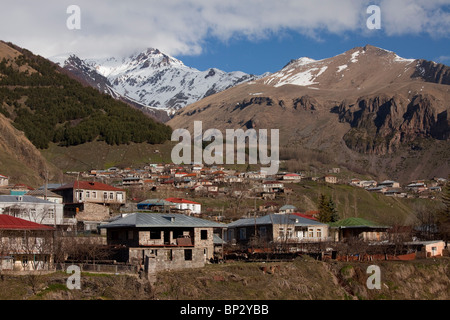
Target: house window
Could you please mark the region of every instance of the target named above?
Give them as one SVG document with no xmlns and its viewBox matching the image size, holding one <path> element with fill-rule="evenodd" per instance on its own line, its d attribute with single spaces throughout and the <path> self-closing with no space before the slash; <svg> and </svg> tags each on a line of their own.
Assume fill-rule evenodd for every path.
<svg viewBox="0 0 450 320">
<path fill-rule="evenodd" d="M 109 199 L 112 200 L 114 200 L 114 193 L 110 193 L 109 195 Z"/>
<path fill-rule="evenodd" d="M 108 193 L 106 192 L 104 192 L 103 196 L 104 200 L 107 200 L 108 196 Z"/>
<path fill-rule="evenodd" d="M 316 235 L 317 233 L 317 238 L 321 238 L 322 236 L 322 234 L 321 229 L 317 229 Z"/>
<path fill-rule="evenodd" d="M 279 236 L 282 240 L 285 236 L 285 232 L 284 228 L 279 228 Z"/>
<path fill-rule="evenodd" d="M 184 252 L 185 260 L 187 261 L 191 261 L 192 259 L 192 249 L 185 249 Z"/>
<path fill-rule="evenodd" d="M 201 240 L 207 240 L 208 238 L 208 231 L 206 230 L 201 230 Z"/>
<path fill-rule="evenodd" d="M 128 240 L 133 240 L 134 236 L 133 238 L 133 231 L 131 230 L 129 231 L 128 232 Z"/>
<path fill-rule="evenodd" d="M 261 227 L 259 231 L 260 231 L 260 236 L 261 238 L 265 238 L 267 234 L 267 228 L 265 227 Z"/>
<path fill-rule="evenodd" d="M 287 238 L 292 238 L 293 236 L 293 232 L 292 228 L 288 228 L 287 231 Z"/>
<path fill-rule="evenodd" d="M 311 228 L 309 229 L 308 230 L 308 237 L 313 238 L 314 236 L 314 230 L 315 229 Z"/>
<path fill-rule="evenodd" d="M 97 194 L 94 190 L 92 193 L 92 198 L 96 199 L 97 198 Z"/>
<path fill-rule="evenodd" d="M 240 228 L 240 239 L 244 240 L 245 238 L 246 240 L 246 229 L 244 228 Z"/>
<path fill-rule="evenodd" d="M 150 231 L 150 239 L 154 240 L 159 239 L 161 239 L 161 232 L 159 231 Z"/>
<path fill-rule="evenodd" d="M 90 198 L 90 192 L 88 191 L 86 191 L 86 198 Z"/>
<path fill-rule="evenodd" d="M 50 219 L 54 219 L 55 215 L 54 213 L 54 209 L 48 209 L 48 218 Z"/>
</svg>

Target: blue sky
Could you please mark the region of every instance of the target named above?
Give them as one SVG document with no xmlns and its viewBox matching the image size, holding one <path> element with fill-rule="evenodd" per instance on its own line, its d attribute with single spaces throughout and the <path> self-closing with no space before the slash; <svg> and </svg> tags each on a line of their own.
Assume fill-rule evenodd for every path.
<svg viewBox="0 0 450 320">
<path fill-rule="evenodd" d="M 255 41 L 243 40 L 235 40 L 225 43 L 215 39 L 210 39 L 204 46 L 205 50 L 201 55 L 187 56 L 180 55 L 176 57 L 181 60 L 187 65 L 202 70 L 213 67 L 226 71 L 243 71 L 247 73 L 260 75 L 266 72 L 274 72 L 279 70 L 283 67 L 292 59 L 307 57 L 318 60 L 331 57 L 342 53 L 355 47 L 364 46 L 368 44 L 395 52 L 403 58 L 425 59 L 450 65 L 450 38 L 434 38 L 428 35 L 385 36 L 382 31 L 375 30 L 372 36 L 354 34 L 347 37 L 329 35 L 318 41 L 309 38 L 295 32 L 291 32 L 282 36 L 273 36 L 268 39 Z"/>
<path fill-rule="evenodd" d="M 151 47 L 156 48 L 183 61 L 187 65 L 202 70 L 214 67 L 227 71 L 242 71 L 254 74 L 277 71 L 291 60 L 306 56 L 316 60 L 331 57 L 358 46 L 369 44 L 396 52 L 400 56 L 406 58 L 420 58 L 450 64 L 450 0 L 225 0 L 132 0 L 128 1 L 88 0 L 45 0 L 41 1 L 15 0 L 2 4 L 3 9 L 0 13 L 0 40 L 13 42 L 47 58 L 61 54 L 74 53 L 82 58 L 121 57 Z M 368 30 L 366 22 L 373 14 L 366 9 L 375 4 L 379 9 L 380 29 Z M 78 19 L 80 28 L 70 29 L 67 24 Z M 77 16 L 67 8 L 75 4 L 79 9 Z"/>
</svg>

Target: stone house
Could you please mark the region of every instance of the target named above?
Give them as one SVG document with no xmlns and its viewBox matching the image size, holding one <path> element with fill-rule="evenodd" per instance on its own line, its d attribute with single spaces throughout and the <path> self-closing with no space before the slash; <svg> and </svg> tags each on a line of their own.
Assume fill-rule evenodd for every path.
<svg viewBox="0 0 450 320">
<path fill-rule="evenodd" d="M 257 242 L 262 245 L 272 243 L 290 243 L 319 242 L 328 240 L 328 225 L 317 221 L 290 214 L 271 214 L 260 217 L 240 219 L 227 225 L 226 241 L 237 244 L 248 245 L 252 240 Z"/>
<path fill-rule="evenodd" d="M 120 206 L 126 204 L 126 190 L 118 188 L 105 184 L 97 182 L 77 181 L 72 183 L 64 185 L 52 191 L 62 196 L 63 196 L 63 203 L 86 203 L 86 202 L 104 205 L 118 205 Z"/>
<path fill-rule="evenodd" d="M 349 240 L 353 238 L 362 240 L 368 242 L 379 242 L 389 238 L 388 230 L 391 228 L 387 226 L 382 226 L 371 221 L 366 220 L 361 218 L 356 218 L 352 217 L 352 218 L 343 219 L 333 223 L 329 223 L 330 229 L 330 233 L 334 241 L 344 241 Z"/>
<path fill-rule="evenodd" d="M 125 247 L 122 257 L 123 262 L 139 265 L 150 273 L 160 270 L 170 270 L 203 267 L 207 261 L 214 258 L 215 246 L 215 231 L 220 234 L 225 225 L 220 223 L 179 214 L 157 213 L 133 213 L 121 217 L 99 227 L 106 230 L 107 244 L 113 246 L 121 246 Z"/>
<path fill-rule="evenodd" d="M 66 219 L 76 220 L 77 225 L 76 230 L 80 231 L 97 232 L 97 226 L 101 223 L 110 219 L 111 215 L 111 208 L 113 207 L 118 210 L 126 204 L 126 191 L 122 189 L 98 182 L 76 181 L 53 190 L 53 192 L 63 197 L 64 209 L 64 215 Z"/>
</svg>

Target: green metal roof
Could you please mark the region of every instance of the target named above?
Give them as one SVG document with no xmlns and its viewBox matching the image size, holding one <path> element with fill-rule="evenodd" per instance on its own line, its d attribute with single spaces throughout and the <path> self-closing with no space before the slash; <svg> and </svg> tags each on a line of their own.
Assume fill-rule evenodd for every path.
<svg viewBox="0 0 450 320">
<path fill-rule="evenodd" d="M 363 228 L 361 227 L 370 228 L 388 228 L 390 227 L 380 225 L 374 222 L 361 218 L 352 217 L 350 218 L 345 219 L 332 223 L 330 223 L 329 226 L 335 228 Z"/>
</svg>

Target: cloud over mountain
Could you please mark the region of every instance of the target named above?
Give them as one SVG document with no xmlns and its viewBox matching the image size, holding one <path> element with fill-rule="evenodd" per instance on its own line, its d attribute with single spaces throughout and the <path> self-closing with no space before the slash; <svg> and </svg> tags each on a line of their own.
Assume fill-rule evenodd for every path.
<svg viewBox="0 0 450 320">
<path fill-rule="evenodd" d="M 83 56 L 92 56 L 126 54 L 152 46 L 158 48 L 171 55 L 193 55 L 202 53 L 206 39 L 213 37 L 225 42 L 235 38 L 254 40 L 293 31 L 314 39 L 320 39 L 322 34 L 344 34 L 348 32 L 362 33 L 366 31 L 367 8 L 371 3 L 367 1 L 344 0 L 340 1 L 328 0 L 311 1 L 283 0 L 276 1 L 238 0 L 221 1 L 211 0 L 177 0 L 159 1 L 137 0 L 130 2 L 112 2 L 101 0 L 96 1 L 78 0 L 77 4 L 81 10 L 81 30 L 70 30 L 66 27 L 67 7 L 73 3 L 67 0 L 38 2 L 19 0 L 4 5 L 4 9 L 0 14 L 0 38 L 23 45 L 40 54 L 47 57 L 65 52 L 75 52 Z M 384 34 L 388 36 L 425 33 L 440 37 L 448 37 L 450 33 L 450 14 L 447 9 L 449 2 L 441 0 L 429 1 L 406 0 L 392 1 L 378 1 L 382 14 L 382 26 Z"/>
</svg>

